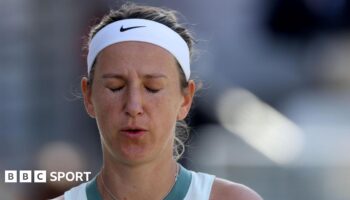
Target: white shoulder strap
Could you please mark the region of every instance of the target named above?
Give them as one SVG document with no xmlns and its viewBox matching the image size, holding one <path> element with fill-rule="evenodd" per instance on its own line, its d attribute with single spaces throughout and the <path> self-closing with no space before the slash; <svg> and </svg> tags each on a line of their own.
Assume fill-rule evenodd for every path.
<svg viewBox="0 0 350 200">
<path fill-rule="evenodd" d="M 215 176 L 213 175 L 203 173 L 199 173 L 191 171 L 192 175 L 192 178 L 189 190 L 184 200 L 209 200 L 212 186 L 215 178 Z"/>
<path fill-rule="evenodd" d="M 67 200 L 87 200 L 86 191 L 86 183 L 83 183 L 79 185 L 70 189 L 70 190 L 65 192 L 64 195 L 64 199 Z"/>
</svg>

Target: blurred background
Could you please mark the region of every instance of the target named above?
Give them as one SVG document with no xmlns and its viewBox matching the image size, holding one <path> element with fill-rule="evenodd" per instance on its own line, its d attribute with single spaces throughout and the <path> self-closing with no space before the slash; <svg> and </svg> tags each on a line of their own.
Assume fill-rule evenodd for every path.
<svg viewBox="0 0 350 200">
<path fill-rule="evenodd" d="M 186 153 L 180 163 L 191 169 L 211 173 L 224 178 L 247 185 L 255 190 L 266 200 L 308 200 L 312 199 L 327 200 L 350 200 L 350 76 L 350 0 L 228 0 L 206 1 L 200 0 L 146 1 L 133 2 L 176 9 L 182 14 L 181 19 L 195 34 L 198 41 L 196 58 L 192 63 L 193 76 L 204 84 L 199 92 L 189 120 L 192 130 Z M 4 170 L 90 171 L 95 175 L 101 164 L 100 141 L 95 123 L 85 112 L 79 93 L 80 80 L 86 69 L 85 59 L 82 47 L 90 26 L 111 8 L 117 8 L 123 1 L 87 0 L 0 0 L 0 92 L 0 168 L 1 172 L 0 193 L 3 200 L 44 199 L 55 197 L 77 183 L 58 182 L 54 184 L 32 183 L 4 183 Z"/>
</svg>

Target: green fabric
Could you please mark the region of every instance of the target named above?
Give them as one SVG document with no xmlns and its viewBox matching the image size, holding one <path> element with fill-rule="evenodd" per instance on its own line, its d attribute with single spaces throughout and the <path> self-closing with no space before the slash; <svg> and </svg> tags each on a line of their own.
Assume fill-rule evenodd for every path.
<svg viewBox="0 0 350 200">
<path fill-rule="evenodd" d="M 91 181 L 87 183 L 86 188 L 86 190 L 87 200 L 102 200 L 102 198 L 98 190 L 97 186 L 96 175 Z"/>
<path fill-rule="evenodd" d="M 180 200 L 184 199 L 189 189 L 190 183 L 191 183 L 192 175 L 189 171 L 182 166 L 180 164 L 180 169 L 179 174 L 177 178 L 177 180 L 171 191 L 169 193 L 164 199 L 165 200 Z"/>
<path fill-rule="evenodd" d="M 164 199 L 165 200 L 179 200 L 184 199 L 189 189 L 190 184 L 191 182 L 192 176 L 191 172 L 186 169 L 180 165 L 179 176 L 178 174 L 177 180 L 171 191 L 169 193 Z M 96 177 L 94 177 L 91 181 L 87 183 L 86 190 L 87 200 L 102 200 L 102 198 L 97 188 L 97 184 Z"/>
</svg>

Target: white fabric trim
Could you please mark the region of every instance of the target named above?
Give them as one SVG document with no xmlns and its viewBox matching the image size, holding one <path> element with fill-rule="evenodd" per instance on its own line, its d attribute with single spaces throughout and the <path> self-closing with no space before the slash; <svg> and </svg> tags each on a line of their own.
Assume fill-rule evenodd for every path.
<svg viewBox="0 0 350 200">
<path fill-rule="evenodd" d="M 89 45 L 89 50 L 87 58 L 88 69 L 88 73 L 90 73 L 91 68 L 95 59 L 100 51 L 101 51 L 108 46 L 116 43 L 128 41 L 135 41 L 151 43 L 161 47 L 168 51 L 176 58 L 183 70 L 187 80 L 189 80 L 190 74 L 190 53 L 187 44 L 180 35 L 168 27 L 160 23 L 154 21 L 142 19 L 124 19 L 112 23 L 106 26 L 99 31 L 97 33 L 92 39 Z"/>
<path fill-rule="evenodd" d="M 85 188 L 87 183 L 83 183 L 79 185 L 70 189 L 70 190 L 65 192 L 64 195 L 64 199 L 67 200 L 87 200 L 86 192 Z"/>
<path fill-rule="evenodd" d="M 192 175 L 192 178 L 190 186 L 188 192 L 185 197 L 184 200 L 209 200 L 213 183 L 216 176 L 208 174 L 199 172 L 195 172 L 191 171 Z"/>
</svg>

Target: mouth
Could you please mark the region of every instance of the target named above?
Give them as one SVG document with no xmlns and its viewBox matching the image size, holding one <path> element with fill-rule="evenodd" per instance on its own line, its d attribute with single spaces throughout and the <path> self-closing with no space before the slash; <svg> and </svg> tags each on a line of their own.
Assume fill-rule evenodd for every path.
<svg viewBox="0 0 350 200">
<path fill-rule="evenodd" d="M 121 133 L 130 138 L 134 139 L 139 138 L 146 134 L 147 130 L 142 128 L 125 128 L 121 130 Z"/>
</svg>

